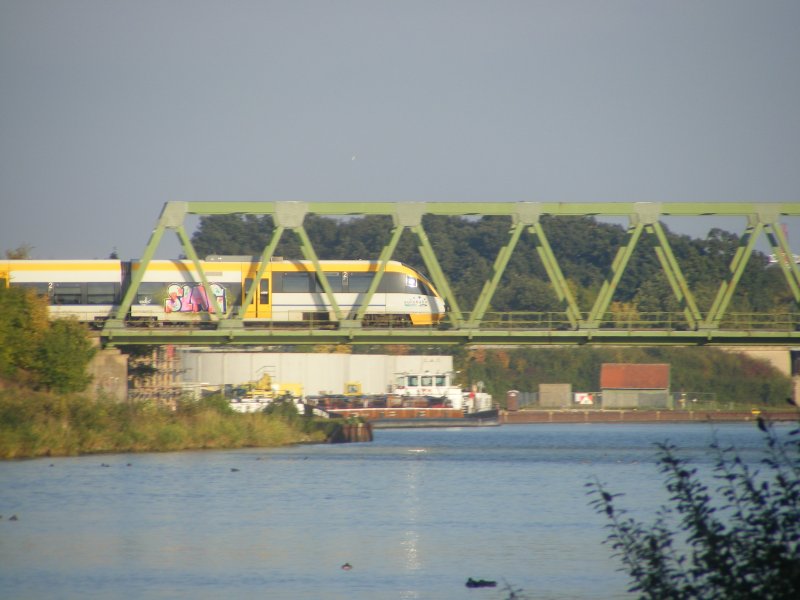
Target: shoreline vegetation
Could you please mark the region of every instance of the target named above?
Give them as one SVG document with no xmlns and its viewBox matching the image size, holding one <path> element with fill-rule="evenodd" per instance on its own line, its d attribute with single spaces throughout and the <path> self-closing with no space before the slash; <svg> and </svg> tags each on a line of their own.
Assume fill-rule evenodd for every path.
<svg viewBox="0 0 800 600">
<path fill-rule="evenodd" d="M 101 399 L 95 400 L 81 394 L 56 394 L 20 388 L 0 389 L 0 459 L 15 459 L 109 453 L 154 452 L 207 449 L 228 449 L 254 447 L 276 447 L 301 443 L 324 443 L 330 439 L 337 424 L 324 420 L 300 416 L 295 411 L 277 409 L 271 413 L 255 413 L 245 414 L 234 412 L 220 396 L 196 401 L 179 401 L 174 409 L 147 402 L 122 403 Z"/>
</svg>

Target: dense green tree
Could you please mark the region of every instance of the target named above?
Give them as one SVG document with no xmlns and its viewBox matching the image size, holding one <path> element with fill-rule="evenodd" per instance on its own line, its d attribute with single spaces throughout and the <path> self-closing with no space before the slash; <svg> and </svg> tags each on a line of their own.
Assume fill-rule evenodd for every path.
<svg viewBox="0 0 800 600">
<path fill-rule="evenodd" d="M 87 371 L 88 364 L 95 352 L 84 325 L 76 321 L 67 319 L 55 319 L 42 337 L 38 350 L 35 370 L 37 374 L 37 386 L 43 389 L 60 393 L 83 391 L 92 380 Z"/>
<path fill-rule="evenodd" d="M 36 354 L 49 327 L 47 301 L 44 297 L 38 296 L 32 291 L 21 288 L 10 288 L 0 287 L 0 376 L 7 378 L 15 378 L 23 383 L 27 381 L 36 364 Z"/>
<path fill-rule="evenodd" d="M 0 377 L 36 389 L 44 389 L 64 392 L 84 390 L 89 381 L 86 369 L 94 353 L 86 327 L 73 320 L 48 320 L 47 300 L 31 291 L 20 288 L 0 288 Z"/>
</svg>

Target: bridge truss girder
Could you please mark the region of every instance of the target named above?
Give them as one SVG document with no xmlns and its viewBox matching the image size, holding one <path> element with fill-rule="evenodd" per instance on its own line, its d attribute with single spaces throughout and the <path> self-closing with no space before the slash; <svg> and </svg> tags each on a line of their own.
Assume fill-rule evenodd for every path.
<svg viewBox="0 0 800 600">
<path fill-rule="evenodd" d="M 442 203 L 168 202 L 164 207 L 116 315 L 106 323 L 101 335 L 107 343 L 240 343 L 244 344 L 397 343 L 453 344 L 458 343 L 498 343 L 515 344 L 624 343 L 706 344 L 711 343 L 775 344 L 796 343 L 800 338 L 792 326 L 784 331 L 750 330 L 720 330 L 720 325 L 759 236 L 764 233 L 780 265 L 796 304 L 800 305 L 800 273 L 779 221 L 783 216 L 800 216 L 800 203 L 536 203 L 532 202 Z M 248 306 L 256 294 L 258 283 L 283 236 L 289 231 L 297 237 L 304 258 L 312 263 L 339 326 L 337 330 L 283 330 L 278 328 L 244 329 L 244 311 L 233 305 L 223 314 L 213 294 L 208 295 L 213 308 L 211 328 L 200 330 L 152 330 L 126 327 L 125 319 L 148 266 L 167 231 L 175 231 L 186 257 L 193 263 L 204 286 L 209 290 L 209 279 L 184 227 L 188 215 L 271 215 L 276 228 L 260 255 L 261 269 L 246 292 L 242 306 Z M 308 214 L 336 217 L 379 215 L 392 217 L 391 237 L 378 256 L 379 268 L 356 314 L 342 314 L 303 222 Z M 472 310 L 465 313 L 440 265 L 423 223 L 423 215 L 457 216 L 510 216 L 511 225 L 507 242 L 501 247 Z M 406 229 L 412 233 L 431 280 L 448 305 L 448 322 L 443 329 L 361 329 L 360 325 L 368 305 Z M 619 248 L 590 310 L 581 312 L 540 221 L 542 216 L 628 217 L 629 226 L 626 240 Z M 689 217 L 698 216 L 744 217 L 748 222 L 726 278 L 721 282 L 709 312 L 702 314 L 665 234 L 660 219 L 667 216 Z M 556 296 L 564 308 L 566 330 L 536 327 L 509 329 L 489 325 L 484 319 L 518 242 L 527 228 Z M 616 329 L 600 326 L 622 277 L 643 237 L 649 237 L 669 286 L 682 309 L 685 321 L 681 331 Z"/>
</svg>

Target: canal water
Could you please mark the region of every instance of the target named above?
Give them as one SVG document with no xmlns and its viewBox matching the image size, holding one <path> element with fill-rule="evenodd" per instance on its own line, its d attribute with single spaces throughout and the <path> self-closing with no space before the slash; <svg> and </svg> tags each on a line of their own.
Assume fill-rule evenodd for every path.
<svg viewBox="0 0 800 600">
<path fill-rule="evenodd" d="M 757 461 L 762 439 L 754 424 L 563 424 L 377 431 L 373 443 L 220 451 L 89 456 L 0 462 L 0 596 L 10 599 L 61 598 L 191 598 L 195 599 L 254 598 L 342 600 L 508 598 L 508 589 L 523 590 L 525 599 L 625 599 L 628 582 L 606 544 L 606 521 L 589 507 L 585 484 L 598 478 L 613 491 L 627 494 L 619 502 L 646 521 L 666 497 L 655 462 L 655 441 L 673 441 L 704 472 L 711 467 L 708 445 L 715 434 L 723 443 L 735 443 L 747 460 Z M 498 588 L 466 589 L 467 578 L 497 580 Z"/>
</svg>

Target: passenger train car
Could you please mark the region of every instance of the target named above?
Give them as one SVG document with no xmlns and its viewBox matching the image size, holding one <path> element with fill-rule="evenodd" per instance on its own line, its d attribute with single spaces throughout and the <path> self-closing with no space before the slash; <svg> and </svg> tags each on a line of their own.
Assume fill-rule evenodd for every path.
<svg viewBox="0 0 800 600">
<path fill-rule="evenodd" d="M 211 256 L 200 262 L 210 289 L 206 290 L 194 264 L 187 260 L 152 260 L 148 265 L 125 319 L 131 323 L 169 325 L 211 321 L 214 305 L 209 296 L 213 294 L 222 313 L 242 314 L 245 324 L 251 326 L 274 323 L 333 322 L 337 318 L 311 262 L 276 259 L 267 264 L 251 304 L 243 309 L 242 304 L 261 264 L 251 258 Z M 84 322 L 100 324 L 115 314 L 141 265 L 138 261 L 96 260 L 0 260 L 0 286 L 27 287 L 49 298 L 52 317 L 73 316 Z M 415 270 L 397 261 L 388 261 L 380 282 L 365 311 L 364 324 L 379 326 L 436 325 L 445 315 L 444 301 L 428 280 Z M 380 265 L 376 260 L 319 261 L 343 318 L 352 319 L 361 307 Z"/>
</svg>

